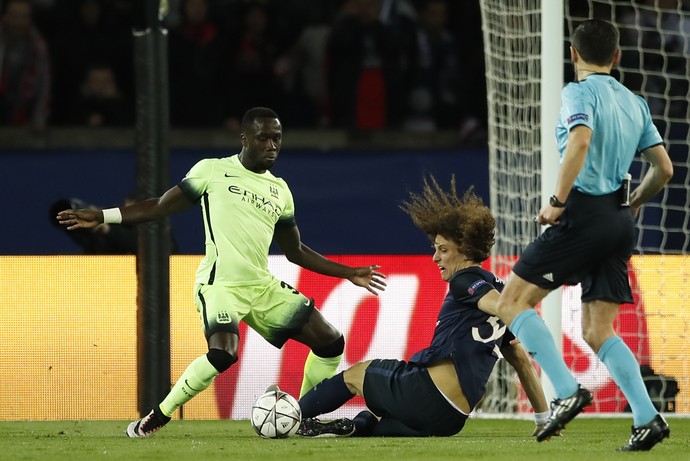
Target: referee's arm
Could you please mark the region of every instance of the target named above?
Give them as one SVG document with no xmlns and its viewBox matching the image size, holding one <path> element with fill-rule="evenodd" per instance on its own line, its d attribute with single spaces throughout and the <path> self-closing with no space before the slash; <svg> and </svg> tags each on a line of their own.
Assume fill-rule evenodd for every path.
<svg viewBox="0 0 690 461">
<path fill-rule="evenodd" d="M 643 150 L 642 155 L 651 165 L 644 177 L 640 185 L 632 192 L 631 196 L 630 205 L 633 212 L 636 215 L 640 207 L 663 189 L 673 175 L 673 166 L 665 147 L 661 144 Z"/>
<path fill-rule="evenodd" d="M 576 179 L 583 167 L 590 144 L 592 134 L 592 130 L 588 127 L 584 125 L 577 125 L 571 129 L 568 135 L 568 140 L 559 173 L 554 196 L 561 203 L 565 203 Z M 559 224 L 559 218 L 565 209 L 561 206 L 557 207 L 550 203 L 542 207 L 536 219 L 539 224 L 555 225 Z"/>
<path fill-rule="evenodd" d="M 557 199 L 564 204 L 576 179 L 584 165 L 588 150 L 590 145 L 592 134 L 592 130 L 588 127 L 584 125 L 577 125 L 570 130 L 566 149 L 561 166 L 555 193 Z"/>
</svg>

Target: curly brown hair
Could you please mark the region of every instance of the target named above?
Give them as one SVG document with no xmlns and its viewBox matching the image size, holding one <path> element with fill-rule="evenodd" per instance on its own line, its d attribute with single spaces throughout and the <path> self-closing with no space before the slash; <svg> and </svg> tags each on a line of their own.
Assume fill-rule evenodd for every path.
<svg viewBox="0 0 690 461">
<path fill-rule="evenodd" d="M 415 225 L 427 234 L 432 241 L 438 235 L 454 242 L 458 245 L 460 251 L 467 258 L 475 262 L 482 262 L 489 257 L 491 248 L 495 242 L 495 220 L 490 211 L 483 203 L 482 199 L 475 195 L 471 185 L 461 198 L 457 197 L 455 175 L 451 176 L 450 191 L 444 191 L 438 183 L 434 176 L 430 174 L 429 178 L 424 178 L 424 185 L 422 194 L 410 193 L 409 200 L 403 202 L 400 208 L 411 217 Z"/>
</svg>

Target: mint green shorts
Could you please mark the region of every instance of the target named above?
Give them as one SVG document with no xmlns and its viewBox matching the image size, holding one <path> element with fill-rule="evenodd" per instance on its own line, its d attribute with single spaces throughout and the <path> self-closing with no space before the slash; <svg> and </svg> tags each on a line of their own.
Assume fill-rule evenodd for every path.
<svg viewBox="0 0 690 461">
<path fill-rule="evenodd" d="M 266 284 L 254 286 L 232 286 L 197 284 L 195 288 L 195 302 L 197 310 L 200 314 L 204 334 L 207 339 L 216 332 L 224 331 L 239 335 L 239 321 L 243 321 L 275 347 L 281 348 L 285 342 L 300 331 L 311 315 L 314 302 L 284 282 L 274 278 Z"/>
</svg>

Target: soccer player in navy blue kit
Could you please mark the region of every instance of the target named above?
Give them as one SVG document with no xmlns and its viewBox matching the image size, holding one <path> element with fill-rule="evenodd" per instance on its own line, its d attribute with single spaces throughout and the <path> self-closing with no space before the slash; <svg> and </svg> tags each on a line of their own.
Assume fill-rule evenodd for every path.
<svg viewBox="0 0 690 461">
<path fill-rule="evenodd" d="M 627 264 L 635 245 L 634 219 L 640 207 L 664 187 L 673 175 L 673 167 L 645 101 L 631 92 L 609 74 L 620 58 L 617 29 L 609 22 L 594 19 L 585 21 L 576 28 L 571 38 L 571 55 L 577 80 L 562 89 L 562 105 L 556 131 L 561 163 L 556 189 L 548 204 L 539 211 L 537 222 L 551 226 L 527 247 L 514 267 L 498 302 L 498 314 L 552 381 L 557 395 L 552 405 L 552 416 L 536 438 L 541 442 L 556 434 L 592 401 L 592 394 L 577 382 L 563 360 L 548 329 L 533 308 L 551 291 L 562 285 L 582 283 L 582 326 L 583 338 L 606 366 L 610 374 L 629 402 L 633 415 L 632 435 L 621 451 L 647 451 L 670 434 L 669 426 L 653 405 L 644 385 L 636 358 L 621 338 L 616 335 L 613 326 L 621 304 L 633 302 Z M 651 164 L 639 187 L 634 190 L 628 204 L 621 193 L 623 181 L 637 151 Z"/>
<path fill-rule="evenodd" d="M 462 429 L 469 414 L 484 395 L 487 382 L 500 352 L 516 370 L 535 412 L 535 421 L 538 426 L 545 422 L 549 414 L 547 403 L 535 370 L 525 350 L 514 339 L 495 315 L 495 306 L 504 283 L 492 273 L 481 268 L 481 263 L 487 259 L 494 242 L 495 219 L 481 200 L 469 191 L 461 198 L 457 197 L 454 178 L 449 192 L 443 191 L 431 176 L 421 195 L 413 194 L 401 207 L 432 240 L 434 249 L 433 261 L 438 265 L 442 279 L 449 283 L 449 291 L 441 307 L 430 346 L 412 356 L 409 361 L 377 359 L 359 363 L 332 378 L 322 381 L 299 400 L 303 418 L 298 434 L 305 436 L 452 436 Z M 363 397 L 368 408 L 352 420 L 344 418 L 329 422 L 320 422 L 315 416 L 334 411 L 356 395 Z"/>
</svg>

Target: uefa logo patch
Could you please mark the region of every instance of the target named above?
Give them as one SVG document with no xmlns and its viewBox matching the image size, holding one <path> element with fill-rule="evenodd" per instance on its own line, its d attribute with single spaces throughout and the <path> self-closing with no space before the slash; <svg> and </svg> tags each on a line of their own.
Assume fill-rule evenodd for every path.
<svg viewBox="0 0 690 461">
<path fill-rule="evenodd" d="M 484 280 L 479 280 L 475 282 L 474 282 L 467 290 L 470 295 L 473 295 L 477 289 L 478 288 L 483 285 L 489 283 Z"/>
<path fill-rule="evenodd" d="M 588 115 L 583 113 L 580 113 L 572 115 L 567 119 L 567 123 L 570 124 L 574 122 L 579 120 L 582 121 L 587 122 L 589 119 Z"/>
</svg>

